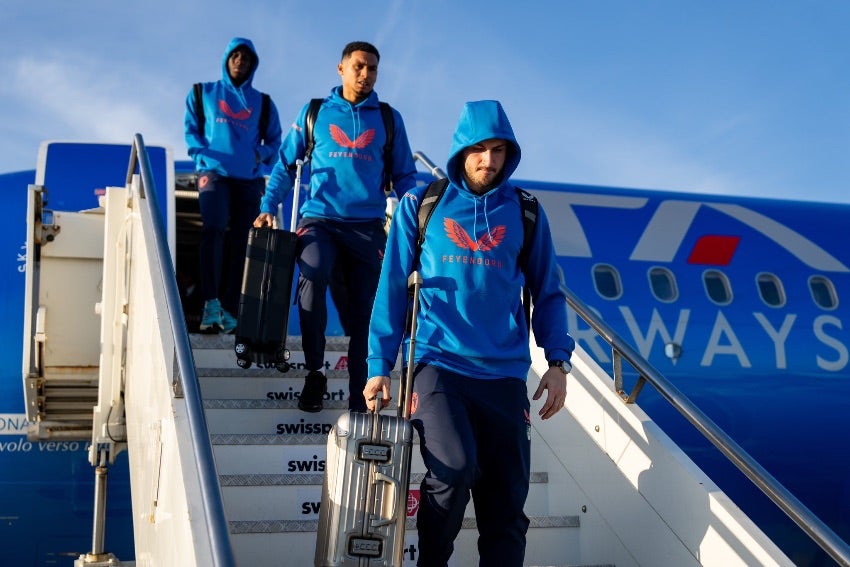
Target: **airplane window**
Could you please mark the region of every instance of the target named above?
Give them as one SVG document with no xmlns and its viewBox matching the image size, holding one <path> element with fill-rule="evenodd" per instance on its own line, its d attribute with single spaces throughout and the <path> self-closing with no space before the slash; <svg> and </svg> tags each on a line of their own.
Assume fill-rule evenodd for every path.
<svg viewBox="0 0 850 567">
<path fill-rule="evenodd" d="M 731 289 L 727 277 L 721 272 L 714 270 L 709 270 L 704 273 L 703 279 L 706 291 L 710 299 L 714 302 L 721 305 L 730 304 L 732 297 Z"/>
<path fill-rule="evenodd" d="M 837 307 L 838 301 L 834 286 L 830 280 L 822 276 L 812 276 L 809 281 L 810 290 L 815 303 L 821 308 L 831 310 Z"/>
<path fill-rule="evenodd" d="M 764 303 L 769 306 L 774 307 L 780 307 L 784 305 L 786 300 L 783 287 L 780 281 L 775 275 L 767 273 L 762 273 L 757 275 L 757 284 L 759 293 Z"/>
<path fill-rule="evenodd" d="M 678 292 L 674 276 L 667 268 L 655 267 L 650 269 L 649 274 L 650 285 L 653 293 L 658 300 L 665 302 L 672 302 L 676 300 L 678 296 Z"/>
<path fill-rule="evenodd" d="M 622 293 L 622 289 L 619 275 L 615 268 L 611 266 L 601 264 L 593 267 L 593 274 L 594 284 L 599 295 L 607 299 L 615 299 L 620 297 Z"/>
</svg>

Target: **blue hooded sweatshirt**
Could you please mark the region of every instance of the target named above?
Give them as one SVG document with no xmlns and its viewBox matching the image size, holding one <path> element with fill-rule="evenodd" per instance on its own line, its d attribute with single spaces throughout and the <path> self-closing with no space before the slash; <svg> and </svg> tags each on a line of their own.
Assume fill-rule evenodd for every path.
<svg viewBox="0 0 850 567">
<path fill-rule="evenodd" d="M 537 344 L 543 348 L 547 359 L 569 360 L 575 345 L 567 330 L 567 312 L 547 217 L 540 207 L 524 275 L 517 261 L 523 242 L 523 226 L 518 194 L 508 179 L 519 164 L 521 152 L 504 111 L 497 101 L 468 102 L 460 116 L 447 165 L 449 185 L 430 218 L 418 266 L 413 266 L 419 204 L 426 188 L 416 188 L 403 196 L 393 218 L 370 324 L 368 376 L 388 376 L 394 365 L 402 339 L 408 330 L 404 328 L 408 301 L 406 285 L 408 275 L 417 268 L 425 281 L 421 289 L 415 360 L 481 379 L 513 377 L 525 380 L 530 366 L 529 338 L 521 301 L 522 282 L 527 281 L 534 303 L 532 322 Z M 498 185 L 480 196 L 469 190 L 463 176 L 463 149 L 493 138 L 508 141 L 503 173 Z"/>
<path fill-rule="evenodd" d="M 263 176 L 263 163 L 271 166 L 280 146 L 282 133 L 278 111 L 272 101 L 270 105 L 267 133 L 258 132 L 262 105 L 262 93 L 252 87 L 252 81 L 260 60 L 250 39 L 236 37 L 231 40 L 222 58 L 222 80 L 202 83 L 202 93 L 205 125 L 204 132 L 199 132 L 198 117 L 196 113 L 194 89 L 187 95 L 184 122 L 185 137 L 189 155 L 195 163 L 197 172 L 212 171 L 224 176 L 240 179 L 255 179 Z M 254 56 L 254 65 L 245 81 L 238 87 L 234 85 L 228 72 L 227 61 L 230 54 L 240 46 L 246 46 Z M 257 154 L 261 160 L 257 164 Z"/>
<path fill-rule="evenodd" d="M 341 85 L 332 89 L 330 96 L 324 99 L 313 129 L 315 142 L 310 165 L 309 196 L 301 201 L 300 212 L 302 217 L 327 219 L 339 221 L 365 221 L 385 218 L 386 195 L 382 186 L 384 166 L 383 152 L 386 136 L 378 96 L 374 91 L 364 100 L 355 105 L 343 98 Z M 296 160 L 304 156 L 306 145 L 304 128 L 309 102 L 302 109 L 280 148 L 279 159 L 272 172 L 261 206 L 261 212 L 276 215 L 278 205 L 290 191 L 294 182 Z M 393 151 L 392 180 L 396 193 L 401 194 L 415 186 L 415 167 L 405 128 L 400 114 L 393 108 L 395 126 Z"/>
</svg>

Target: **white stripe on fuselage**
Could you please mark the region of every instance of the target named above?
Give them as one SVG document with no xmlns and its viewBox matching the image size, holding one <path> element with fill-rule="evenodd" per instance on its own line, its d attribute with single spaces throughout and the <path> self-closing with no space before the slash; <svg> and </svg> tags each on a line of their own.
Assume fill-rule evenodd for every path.
<svg viewBox="0 0 850 567">
<path fill-rule="evenodd" d="M 813 269 L 828 272 L 850 272 L 849 268 L 825 250 L 798 232 L 762 214 L 740 205 L 676 200 L 662 200 L 638 241 L 630 257 L 630 260 L 668 263 L 673 261 L 694 221 L 700 208 L 706 206 L 724 214 L 761 234 Z M 556 230 L 552 230 L 557 255 L 587 258 L 593 257 L 592 247 L 585 230 L 573 206 L 584 206 L 617 209 L 641 209 L 649 203 L 648 198 L 568 192 L 535 191 Z"/>
</svg>

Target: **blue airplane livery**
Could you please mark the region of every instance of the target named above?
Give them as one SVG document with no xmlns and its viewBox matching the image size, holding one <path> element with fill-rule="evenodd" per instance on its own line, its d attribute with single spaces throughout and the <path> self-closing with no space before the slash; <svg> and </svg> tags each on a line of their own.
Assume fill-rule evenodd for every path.
<svg viewBox="0 0 850 567">
<path fill-rule="evenodd" d="M 850 222 L 850 205 L 517 180 L 516 184 L 538 197 L 551 223 L 558 261 L 568 287 L 845 541 L 850 540 L 850 455 L 844 435 L 850 432 L 850 248 L 845 240 Z M 128 146 L 69 142 L 44 144 L 35 170 L 0 174 L 5 220 L 0 228 L 4 276 L 0 280 L 3 349 L 0 353 L 0 546 L 3 564 L 22 566 L 69 565 L 91 546 L 95 475 L 88 457 L 88 442 L 79 440 L 38 441 L 27 437 L 28 421 L 21 378 L 26 250 L 25 240 L 28 184 L 47 186 L 49 208 L 73 211 L 96 207 L 98 194 L 105 186 L 125 185 Z M 644 388 L 636 402 L 781 549 L 807 566 L 833 564 L 791 521 L 651 388 Z M 149 147 L 160 187 L 176 186 L 171 204 L 164 198 L 161 207 L 174 206 L 178 214 L 170 234 L 190 332 L 200 316 L 200 301 L 190 293 L 197 278 L 197 223 L 185 221 L 196 202 L 181 197 L 181 189 L 192 190 L 194 175 L 191 162 L 177 161 L 169 172 L 168 149 Z M 129 476 L 126 451 L 110 469 L 106 535 L 110 551 L 126 558 L 134 555 Z M 570 333 L 603 368 L 612 367 L 611 349 L 570 309 Z M 342 335 L 338 319 L 332 314 L 327 333 Z M 299 327 L 297 309 L 292 309 L 289 330 L 294 335 Z M 430 182 L 432 175 L 420 172 L 420 183 Z M 638 378 L 626 368 L 626 382 Z M 325 465 L 313 456 L 316 469 Z"/>
</svg>

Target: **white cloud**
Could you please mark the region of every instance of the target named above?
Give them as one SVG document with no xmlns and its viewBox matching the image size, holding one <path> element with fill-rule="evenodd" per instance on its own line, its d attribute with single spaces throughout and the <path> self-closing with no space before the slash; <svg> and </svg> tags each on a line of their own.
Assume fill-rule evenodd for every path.
<svg viewBox="0 0 850 567">
<path fill-rule="evenodd" d="M 173 108 L 174 89 L 128 67 L 116 72 L 114 64 L 109 74 L 104 72 L 104 61 L 75 55 L 58 55 L 51 57 L 26 56 L 15 60 L 4 73 L 14 89 L 6 87 L 0 93 L 5 108 L 16 108 L 21 114 L 32 117 L 32 128 L 29 133 L 43 138 L 128 143 L 141 128 L 147 142 L 172 145 L 182 144 L 182 107 Z M 3 144 L 16 142 L 3 136 Z"/>
</svg>

